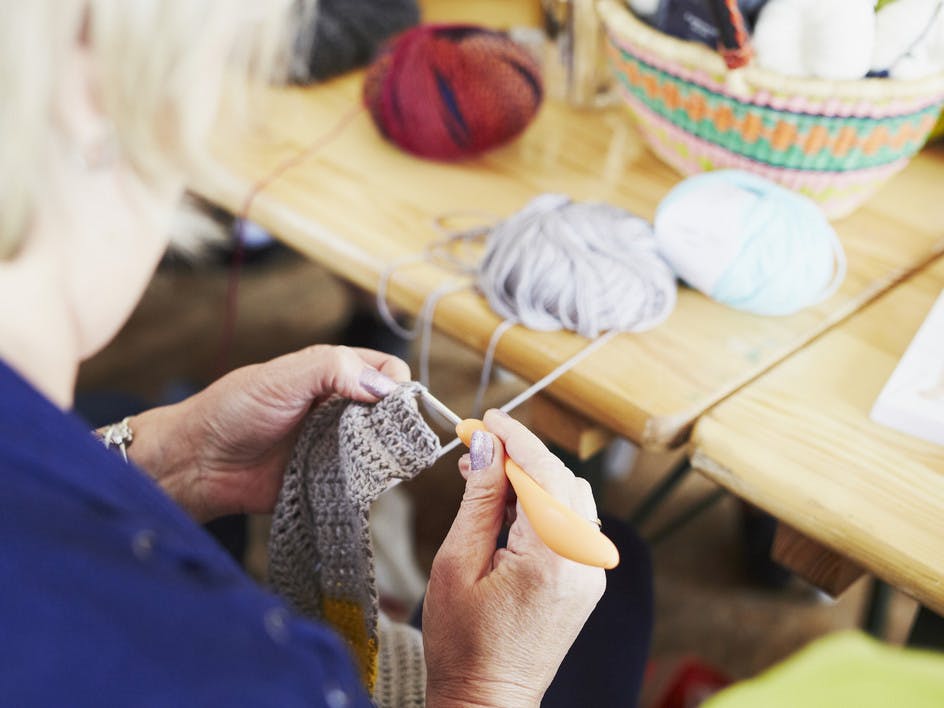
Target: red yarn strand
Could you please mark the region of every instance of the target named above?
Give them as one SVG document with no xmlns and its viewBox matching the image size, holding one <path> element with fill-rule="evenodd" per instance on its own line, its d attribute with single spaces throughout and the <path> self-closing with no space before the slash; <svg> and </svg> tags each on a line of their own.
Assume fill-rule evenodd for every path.
<svg viewBox="0 0 944 708">
<path fill-rule="evenodd" d="M 349 126 L 365 109 L 361 106 L 355 106 L 345 114 L 327 131 L 307 146 L 278 163 L 270 172 L 254 183 L 245 197 L 235 223 L 234 238 L 236 242 L 229 273 L 222 330 L 216 368 L 217 378 L 230 370 L 232 348 L 238 314 L 238 303 L 240 276 L 245 254 L 244 240 L 245 226 L 256 198 L 275 181 L 316 154 L 341 136 Z"/>
</svg>

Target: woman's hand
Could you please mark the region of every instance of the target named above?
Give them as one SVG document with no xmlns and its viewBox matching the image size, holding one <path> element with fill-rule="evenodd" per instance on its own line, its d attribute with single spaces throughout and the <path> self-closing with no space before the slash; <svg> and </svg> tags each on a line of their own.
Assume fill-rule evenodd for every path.
<svg viewBox="0 0 944 708">
<path fill-rule="evenodd" d="M 135 442 L 128 448 L 129 457 L 159 482 L 172 497 L 200 522 L 236 512 L 272 512 L 282 479 L 301 421 L 312 407 L 335 394 L 357 401 L 374 402 L 394 389 L 397 382 L 409 380 L 409 368 L 401 359 L 374 351 L 324 345 L 311 347 L 264 363 L 235 370 L 196 395 L 176 405 L 154 409 L 131 419 Z"/>
<path fill-rule="evenodd" d="M 434 561 L 423 613 L 423 634 L 428 673 L 427 704 L 430 708 L 449 706 L 537 706 L 564 657 L 605 588 L 604 571 L 564 559 L 548 549 L 533 530 L 520 508 L 509 530 L 507 548 L 496 550 L 496 541 L 503 524 L 511 491 L 503 467 L 506 453 L 531 475 L 544 489 L 590 521 L 598 517 L 588 482 L 575 476 L 525 427 L 499 411 L 489 411 L 484 418 L 488 432 L 474 433 L 469 455 L 459 462 L 467 483 L 460 510 Z"/>
</svg>

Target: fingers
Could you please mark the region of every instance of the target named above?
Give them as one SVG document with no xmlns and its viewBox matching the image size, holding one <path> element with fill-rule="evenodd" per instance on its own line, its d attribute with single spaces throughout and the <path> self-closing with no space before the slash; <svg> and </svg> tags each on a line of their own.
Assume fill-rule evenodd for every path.
<svg viewBox="0 0 944 708">
<path fill-rule="evenodd" d="M 532 433 L 523 425 L 498 411 L 489 411 L 484 418 L 485 425 L 503 442 L 508 456 L 513 460 L 544 489 L 588 521 L 597 519 L 596 506 L 590 485 L 586 480 L 577 477 Z M 509 537 L 509 547 L 523 551 L 546 552 L 547 548 L 536 534 L 519 506 L 516 523 Z"/>
<path fill-rule="evenodd" d="M 348 394 L 339 390 L 335 392 L 355 400 L 366 402 L 373 402 L 384 397 L 395 389 L 397 383 L 409 381 L 411 377 L 409 366 L 403 361 L 397 357 L 370 349 L 339 347 L 346 355 L 350 353 L 359 358 L 362 366 L 357 381 L 357 387 Z"/>
<path fill-rule="evenodd" d="M 592 521 L 596 521 L 598 514 L 590 483 L 586 479 L 575 476 L 571 484 L 570 497 L 570 506 L 576 513 L 582 517 Z"/>
<path fill-rule="evenodd" d="M 574 476 L 558 458 L 550 452 L 537 436 L 516 420 L 497 410 L 489 410 L 484 417 L 485 426 L 502 441 L 508 456 L 516 462 L 543 488 L 553 496 L 569 506 L 571 498 L 571 487 Z"/>
<path fill-rule="evenodd" d="M 409 367 L 397 357 L 365 349 L 354 349 L 342 346 L 316 345 L 270 361 L 260 367 L 266 395 L 293 405 L 310 404 L 335 394 L 360 402 L 375 402 L 394 390 L 398 381 L 410 380 Z"/>
<path fill-rule="evenodd" d="M 470 584 L 487 574 L 490 570 L 498 536 L 502 528 L 509 485 L 504 470 L 504 453 L 500 441 L 490 433 L 478 432 L 475 440 L 476 454 L 472 459 L 466 458 L 467 482 L 458 513 L 434 561 L 436 572 L 455 579 L 464 584 Z M 472 469 L 471 461 L 483 463 L 484 469 Z"/>
<path fill-rule="evenodd" d="M 357 354 L 365 363 L 384 374 L 391 379 L 399 383 L 405 382 L 411 380 L 411 372 L 408 364 L 398 357 L 374 350 L 359 347 L 355 347 L 350 349 Z"/>
<path fill-rule="evenodd" d="M 392 392 L 396 386 L 395 382 L 370 365 L 356 352 L 348 347 L 338 346 L 319 351 L 314 356 L 311 365 L 319 369 L 319 373 L 316 377 L 317 390 L 312 392 L 315 397 L 334 394 L 357 401 L 372 402 Z"/>
<path fill-rule="evenodd" d="M 458 461 L 458 468 L 463 479 L 467 481 L 471 473 L 471 466 L 470 457 L 468 453 L 461 455 Z"/>
<path fill-rule="evenodd" d="M 507 488 L 505 504 L 505 511 L 503 521 L 503 528 L 509 527 L 515 522 L 516 516 L 516 503 L 517 499 L 513 489 L 509 484 Z M 458 459 L 458 468 L 460 473 L 464 480 L 468 480 L 472 473 L 470 456 L 467 452 Z"/>
</svg>

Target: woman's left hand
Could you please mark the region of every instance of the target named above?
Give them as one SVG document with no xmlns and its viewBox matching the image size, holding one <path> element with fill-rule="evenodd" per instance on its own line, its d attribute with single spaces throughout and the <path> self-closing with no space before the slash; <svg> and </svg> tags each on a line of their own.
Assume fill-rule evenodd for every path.
<svg viewBox="0 0 944 708">
<path fill-rule="evenodd" d="M 237 369 L 182 403 L 156 409 L 131 418 L 134 440 L 128 449 L 129 458 L 159 482 L 175 500 L 200 522 L 234 513 L 267 513 L 273 510 L 300 424 L 310 409 L 334 394 L 362 402 L 375 402 L 411 376 L 408 366 L 401 359 L 371 350 L 319 345 L 260 364 Z"/>
</svg>

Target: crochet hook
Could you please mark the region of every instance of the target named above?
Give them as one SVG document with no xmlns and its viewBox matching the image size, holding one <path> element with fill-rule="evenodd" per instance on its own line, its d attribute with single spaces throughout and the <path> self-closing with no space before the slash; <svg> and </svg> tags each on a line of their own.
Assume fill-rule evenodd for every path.
<svg viewBox="0 0 944 708">
<path fill-rule="evenodd" d="M 505 473 L 515 491 L 522 508 L 535 531 L 545 544 L 553 551 L 564 558 L 588 565 L 610 569 L 616 567 L 619 562 L 618 550 L 609 538 L 605 536 L 595 522 L 582 517 L 548 493 L 512 459 L 505 458 Z M 470 419 L 463 420 L 428 391 L 423 389 L 422 394 L 431 406 L 454 424 L 458 436 L 466 446 L 470 444 L 472 433 L 477 430 L 486 430 L 482 420 Z"/>
</svg>

